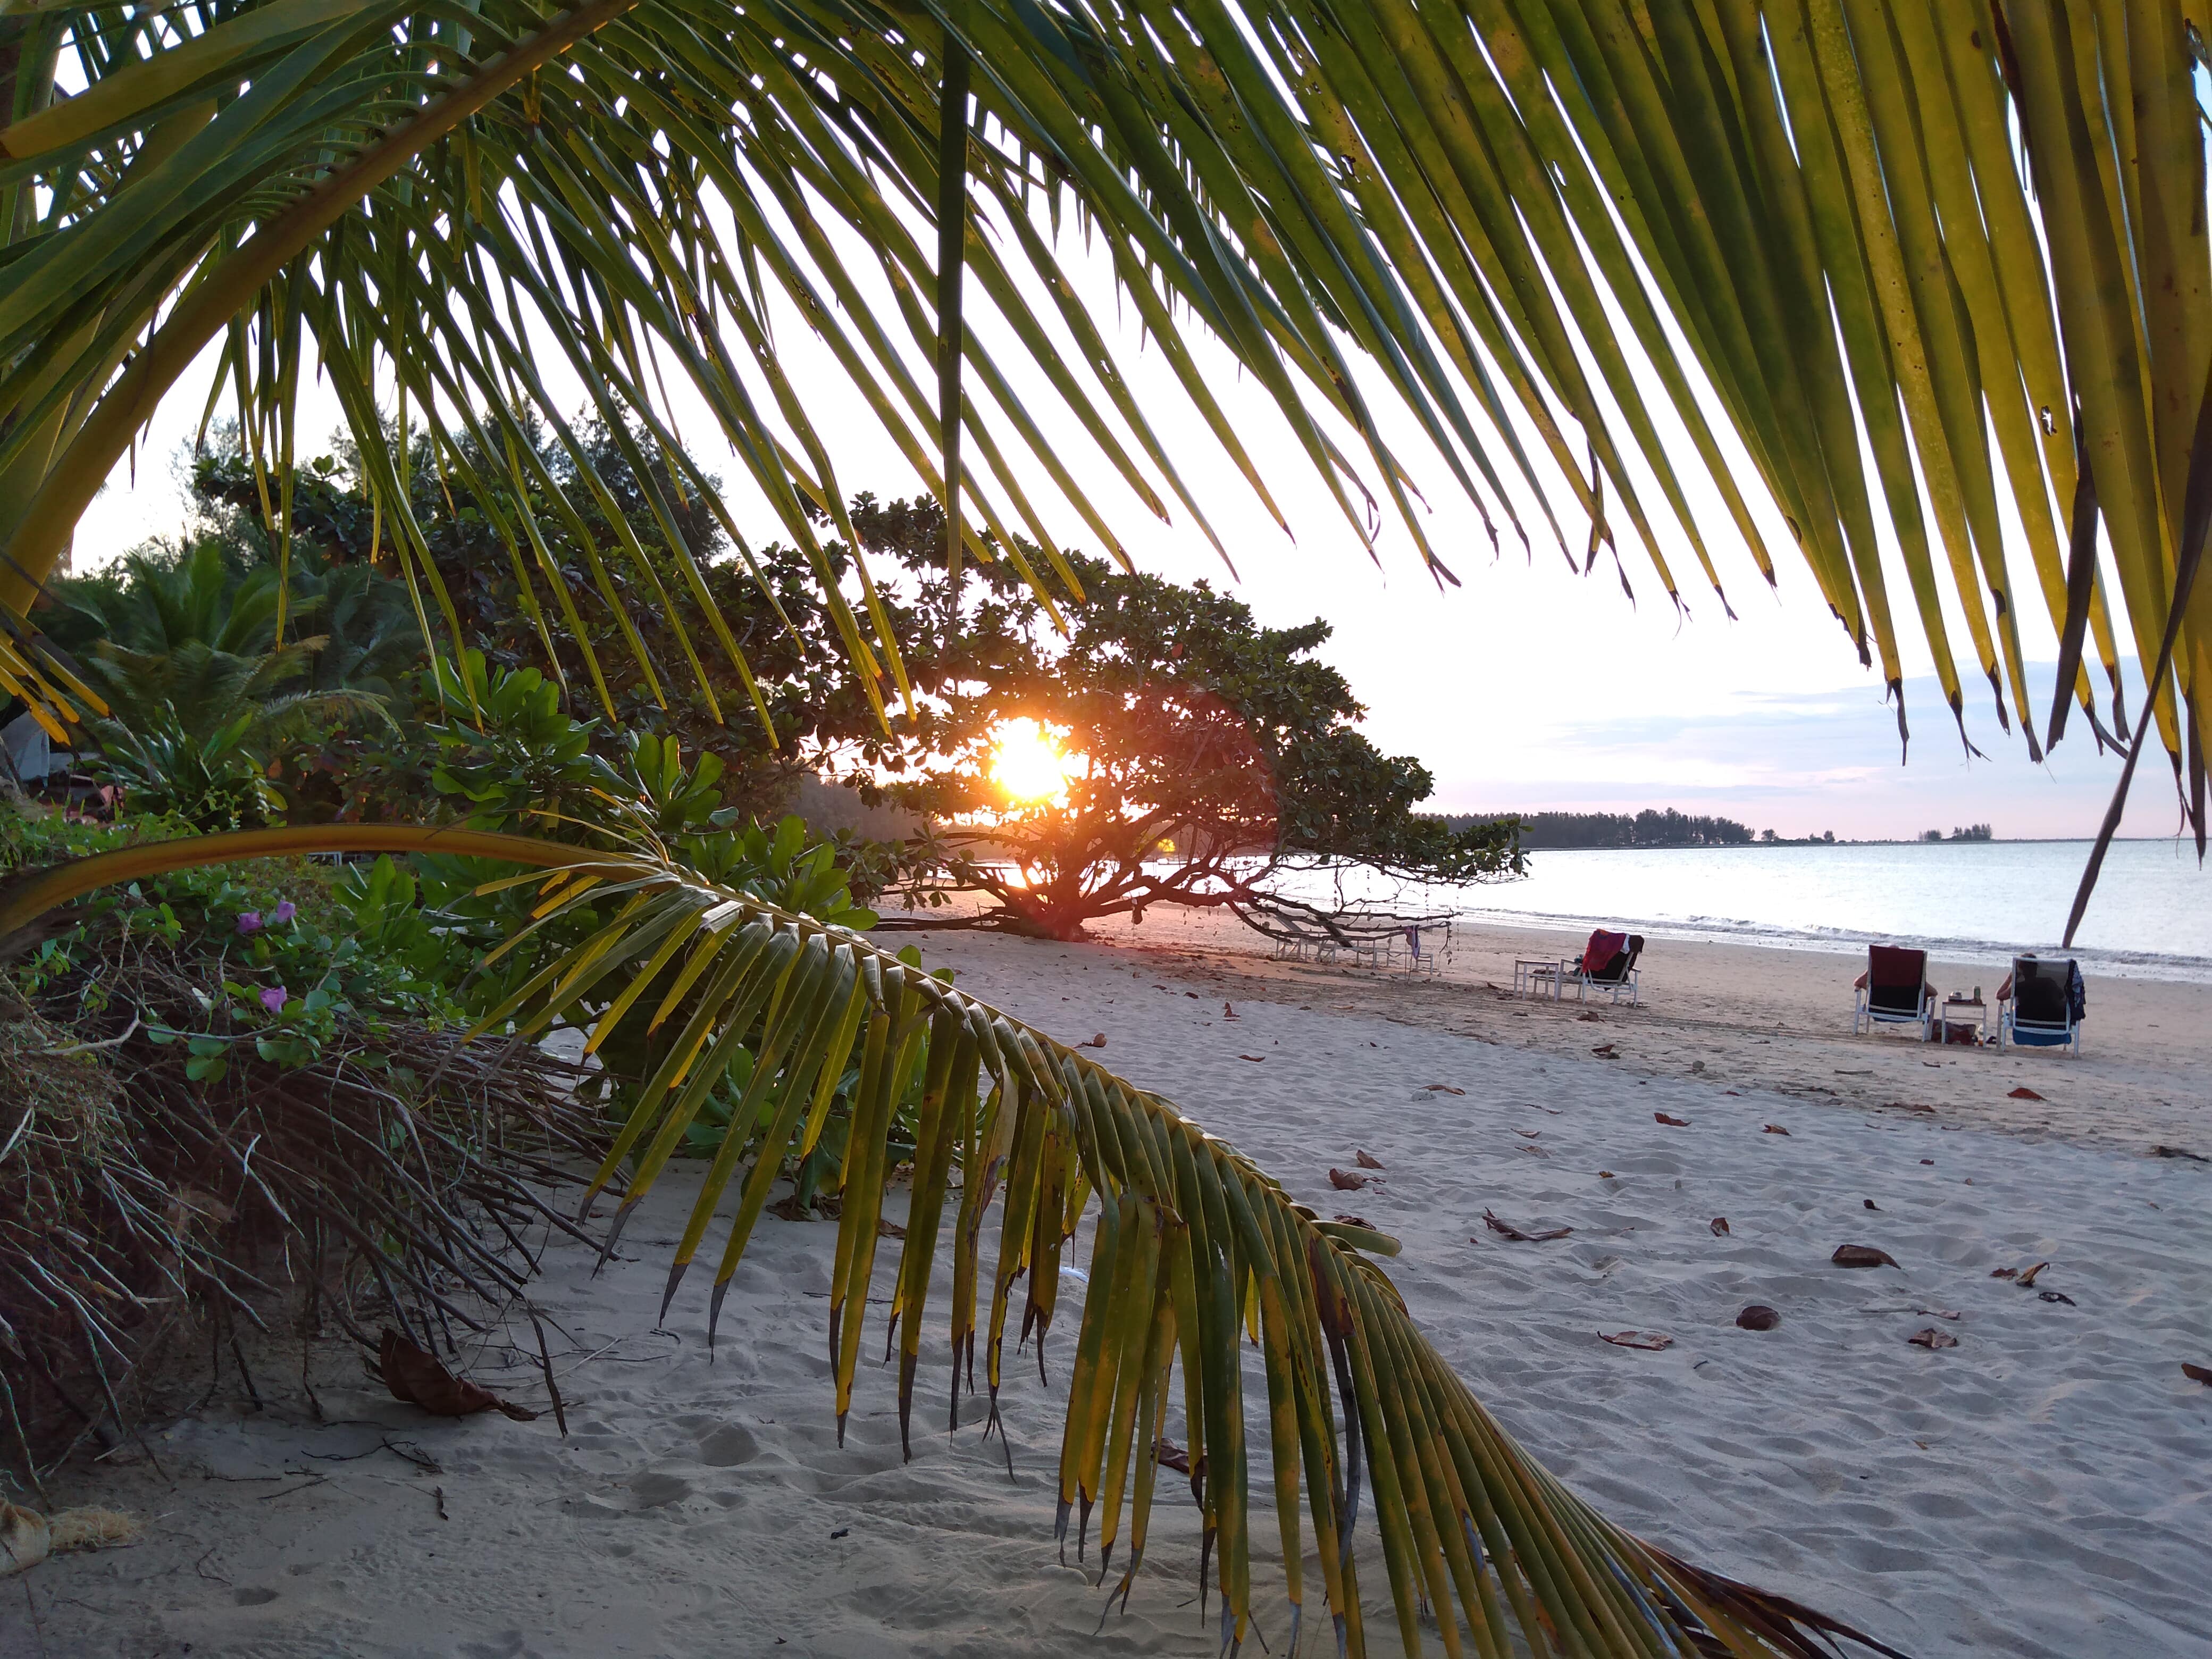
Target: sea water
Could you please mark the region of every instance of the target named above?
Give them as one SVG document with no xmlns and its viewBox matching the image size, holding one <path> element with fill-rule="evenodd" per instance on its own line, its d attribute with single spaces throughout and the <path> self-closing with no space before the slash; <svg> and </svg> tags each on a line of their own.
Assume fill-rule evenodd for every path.
<svg viewBox="0 0 2212 1659">
<path fill-rule="evenodd" d="M 1381 884 L 1346 876 L 1342 896 L 1407 915 L 1451 912 L 1475 920 L 1539 927 L 1616 926 L 1652 936 L 1846 951 L 1891 942 L 1996 961 L 2023 950 L 2056 951 L 2092 846 L 2088 842 L 1970 842 L 1531 851 L 1525 879 L 1467 887 Z M 2212 982 L 2212 870 L 2199 867 L 2192 841 L 2118 841 L 2109 849 L 2071 954 L 2105 974 Z M 1293 884 L 1318 900 L 1339 885 L 1334 873 L 1304 872 Z"/>
</svg>

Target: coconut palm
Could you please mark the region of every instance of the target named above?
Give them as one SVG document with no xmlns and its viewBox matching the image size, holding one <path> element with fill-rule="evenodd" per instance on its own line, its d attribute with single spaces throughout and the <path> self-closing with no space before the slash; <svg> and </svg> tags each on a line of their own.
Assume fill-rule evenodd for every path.
<svg viewBox="0 0 2212 1659">
<path fill-rule="evenodd" d="M 1387 502 L 1444 580 L 1412 503 L 1415 470 L 1439 476 L 1510 531 L 1642 561 L 1681 604 L 1671 551 L 1722 587 L 1711 544 L 1734 538 L 1772 576 L 1746 486 L 1771 501 L 1850 641 L 1901 699 L 1901 640 L 1917 627 L 1955 717 L 1978 672 L 2033 755 L 2063 734 L 2072 708 L 2127 755 L 2107 834 L 2154 725 L 2203 842 L 2212 592 L 2193 582 L 2212 512 L 2212 279 L 2196 82 L 2203 0 L 1266 0 L 1042 5 L 1029 0 L 591 0 L 556 10 L 524 0 L 430 9 L 389 0 L 227 0 L 150 7 L 0 4 L 0 680 L 61 722 L 90 696 L 21 620 L 94 491 L 203 349 L 216 344 L 279 548 L 286 546 L 297 389 L 319 366 L 345 407 L 380 517 L 429 612 L 449 611 L 407 507 L 408 430 L 425 428 L 556 611 L 569 596 L 532 501 L 574 535 L 581 513 L 520 434 L 534 410 L 580 455 L 536 363 L 560 354 L 614 433 L 638 432 L 744 548 L 732 517 L 676 441 L 660 384 L 671 370 L 696 388 L 789 538 L 815 558 L 841 643 L 888 702 L 904 680 L 871 591 L 848 606 L 822 561 L 813 514 L 854 544 L 830 448 L 777 356 L 773 312 L 802 317 L 948 510 L 949 571 L 1024 532 L 1063 562 L 1018 477 L 1035 467 L 1110 550 L 1120 546 L 1079 477 L 1111 468 L 1150 506 L 1203 515 L 1057 260 L 1070 212 L 1237 474 L 1270 498 L 1188 347 L 1216 338 L 1282 409 L 1298 452 L 1366 537 Z M 833 936 L 654 862 L 600 878 L 635 896 L 589 967 L 538 989 L 623 1007 L 681 953 L 700 993 L 687 1048 L 762 1037 L 764 1080 L 857 1041 L 878 1094 L 927 1050 L 937 1123 L 918 1194 L 926 1217 L 950 1159 L 1006 1150 L 1012 1271 L 1049 1261 L 1086 1188 L 1101 1199 L 1102 1292 L 1086 1301 L 1063 1491 L 1119 1504 L 1126 1427 L 1158 1399 L 1171 1349 L 1211 1451 L 1202 1488 L 1235 1638 L 1249 1613 L 1235 1326 L 1249 1306 L 1266 1333 L 1279 1520 L 1307 1478 L 1333 1615 L 1358 1638 L 1351 1538 L 1363 1445 L 1395 1607 L 1410 1643 L 1420 1601 L 1457 1606 L 1480 1648 L 1662 1652 L 1686 1630 L 1736 1650 L 1799 1643 L 1793 1611 L 1717 1584 L 1609 1528 L 1512 1449 L 1420 1341 L 1372 1266 L 1170 1109 Z M 690 611 L 685 670 L 708 703 L 747 667 L 679 536 L 670 535 Z M 587 464 L 572 481 L 617 532 L 587 574 L 672 603 Z M 2017 617 L 2040 602 L 2063 644 L 2053 708 L 2030 707 Z M 848 1213 L 880 1182 L 880 1144 L 855 1130 Z M 120 867 L 100 865 L 18 894 L 2 921 Z M 1727 520 L 1699 522 L 1677 463 L 1705 471 Z M 2130 726 L 2118 694 L 2125 637 L 2150 692 Z M 936 1230 L 914 1228 L 900 1310 L 910 1313 Z M 1026 408 L 1000 355 L 1035 367 L 1056 408 Z M 690 1083 L 638 1133 L 680 1139 Z M 1750 463 L 1740 483 L 1705 411 L 1709 398 Z M 864 1283 L 873 1232 L 840 1255 L 840 1284 Z M 1393 450 L 1382 409 L 1402 412 L 1423 453 Z M 1884 544 L 1893 541 L 1910 605 L 1892 605 Z M 997 320 L 970 327 L 969 283 Z"/>
</svg>

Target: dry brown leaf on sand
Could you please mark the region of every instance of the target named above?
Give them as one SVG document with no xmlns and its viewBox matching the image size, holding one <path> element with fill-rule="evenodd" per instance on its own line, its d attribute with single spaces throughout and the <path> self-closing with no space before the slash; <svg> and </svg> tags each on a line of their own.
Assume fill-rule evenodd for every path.
<svg viewBox="0 0 2212 1659">
<path fill-rule="evenodd" d="M 1690 1127 L 1690 1121 L 1674 1116 L 1662 1111 L 1655 1111 L 1654 1115 L 1656 1122 L 1672 1127 Z"/>
<path fill-rule="evenodd" d="M 1870 1199 L 1863 1200 L 1863 1207 L 1869 1211 L 1879 1211 L 1879 1206 Z"/>
<path fill-rule="evenodd" d="M 2032 1089 L 2023 1085 L 2014 1089 L 2008 1094 L 2008 1098 L 2034 1101 L 2042 1101 L 2046 1098 Z"/>
<path fill-rule="evenodd" d="M 1333 1186 L 1342 1190 L 1357 1190 L 1365 1188 L 1376 1178 L 1371 1176 L 1357 1174 L 1331 1167 L 1328 1171 L 1328 1177 Z"/>
<path fill-rule="evenodd" d="M 1710 1223 L 1711 1231 L 1717 1236 L 1729 1236 L 1731 1232 L 1730 1225 L 1726 1217 L 1714 1217 Z"/>
<path fill-rule="evenodd" d="M 906 1229 L 902 1225 L 879 1217 L 877 1224 L 878 1237 L 902 1239 L 906 1237 Z"/>
<path fill-rule="evenodd" d="M 1155 1443 L 1155 1457 L 1158 1465 L 1185 1474 L 1190 1474 L 1190 1459 L 1187 1449 L 1162 1436 Z"/>
<path fill-rule="evenodd" d="M 1923 1315 L 1955 1322 L 1960 1319 L 1961 1316 L 1959 1312 L 1939 1308 L 1928 1307 L 1917 1309 L 1917 1311 Z"/>
<path fill-rule="evenodd" d="M 1753 1331 L 1768 1331 L 1776 1328 L 1782 1321 L 1778 1310 L 1763 1304 L 1748 1304 L 1739 1312 L 1735 1322 L 1741 1328 Z"/>
<path fill-rule="evenodd" d="M 1467 1092 L 1465 1089 L 1441 1083 L 1433 1083 L 1424 1086 L 1425 1091 L 1458 1096 L 1464 1096 Z"/>
<path fill-rule="evenodd" d="M 1991 1271 L 1990 1277 L 1995 1279 L 2014 1279 L 2018 1278 L 2020 1269 L 2010 1267 L 2001 1267 Z"/>
<path fill-rule="evenodd" d="M 1073 1046 L 1080 1048 L 1103 1048 L 1108 1042 L 1104 1033 L 1101 1032 L 1094 1035 L 1092 1038 L 1085 1042 L 1079 1042 Z"/>
<path fill-rule="evenodd" d="M 2045 1303 L 2060 1304 L 2069 1306 L 2078 1306 L 2072 1298 L 2062 1292 L 2053 1290 L 2045 1290 L 2038 1292 L 2039 1298 Z"/>
<path fill-rule="evenodd" d="M 1569 1236 L 1574 1231 L 1571 1226 L 1532 1231 L 1522 1229 L 1498 1217 L 1486 1208 L 1484 1213 L 1485 1224 L 1489 1229 L 1514 1242 L 1547 1242 Z"/>
<path fill-rule="evenodd" d="M 1358 1166 L 1364 1169 L 1380 1170 L 1385 1167 L 1381 1161 L 1376 1158 L 1363 1149 L 1356 1151 L 1356 1162 Z"/>
<path fill-rule="evenodd" d="M 477 1383 L 455 1376 L 434 1357 L 388 1328 L 382 1332 L 378 1362 L 379 1374 L 395 1399 L 415 1405 L 436 1416 L 461 1417 L 495 1408 L 515 1420 L 534 1420 L 538 1413 L 501 1400 Z"/>
<path fill-rule="evenodd" d="M 1378 1231 L 1370 1221 L 1356 1214 L 1337 1213 L 1333 1218 L 1339 1224 L 1370 1231 Z"/>
<path fill-rule="evenodd" d="M 1614 1179 L 1614 1172 L 1606 1170 L 1601 1170 L 1598 1173 L 1599 1177 L 1602 1179 Z"/>
<path fill-rule="evenodd" d="M 1770 1123 L 1762 1126 L 1762 1133 L 1765 1133 L 1788 1136 L 1791 1133 L 1785 1127 Z"/>
<path fill-rule="evenodd" d="M 2051 1265 L 2047 1261 L 2040 1261 L 2018 1275 L 2017 1282 L 2021 1288 L 2033 1288 L 2038 1276 Z"/>
<path fill-rule="evenodd" d="M 2181 1368 L 2185 1376 L 2207 1386 L 2212 1386 L 2212 1367 L 2203 1366 L 2189 1362 L 2183 1362 Z"/>
<path fill-rule="evenodd" d="M 2187 1160 L 2201 1163 L 2212 1163 L 2212 1159 L 2185 1149 L 2160 1144 L 2153 1146 L 2152 1152 L 2153 1156 L 2162 1158 Z"/>
<path fill-rule="evenodd" d="M 1590 1052 L 1597 1057 L 1612 1058 L 1616 1056 L 1616 1048 L 1613 1043 L 1608 1042 L 1593 1048 Z"/>
<path fill-rule="evenodd" d="M 1266 1057 L 1241 1053 L 1237 1057 L 1243 1060 L 1254 1063 L 1264 1063 Z"/>
<path fill-rule="evenodd" d="M 1871 1268 L 1881 1267 L 1899 1267 L 1899 1264 L 1886 1252 L 1875 1248 L 1854 1244 L 1845 1244 L 1838 1247 L 1830 1259 L 1834 1265 L 1856 1268 Z"/>
<path fill-rule="evenodd" d="M 1933 1350 L 1954 1348 L 1959 1346 L 1958 1338 L 1947 1332 L 1932 1327 L 1924 1328 L 1907 1339 L 1910 1344 Z"/>
<path fill-rule="evenodd" d="M 1614 1334 L 1597 1333 L 1601 1340 L 1611 1345 L 1656 1352 L 1671 1346 L 1674 1338 L 1665 1334 L 1630 1330 Z"/>
</svg>

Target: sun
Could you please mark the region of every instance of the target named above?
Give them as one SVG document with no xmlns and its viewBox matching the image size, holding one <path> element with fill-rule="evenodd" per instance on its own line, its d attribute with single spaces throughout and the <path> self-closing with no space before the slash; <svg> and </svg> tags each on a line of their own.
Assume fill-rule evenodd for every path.
<svg viewBox="0 0 2212 1659">
<path fill-rule="evenodd" d="M 993 782 L 1013 805 L 1029 805 L 1064 800 L 1068 781 L 1081 771 L 1082 757 L 1067 754 L 1058 734 L 1033 718 L 1023 717 L 1002 721 L 995 727 L 989 772 Z"/>
</svg>

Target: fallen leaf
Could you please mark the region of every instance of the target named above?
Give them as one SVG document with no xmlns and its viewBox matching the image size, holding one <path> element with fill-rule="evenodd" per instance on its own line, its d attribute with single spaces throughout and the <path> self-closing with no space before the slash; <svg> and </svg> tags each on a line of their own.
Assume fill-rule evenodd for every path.
<svg viewBox="0 0 2212 1659">
<path fill-rule="evenodd" d="M 1333 1218 L 1340 1224 L 1356 1227 L 1370 1231 L 1378 1231 L 1372 1223 L 1359 1216 L 1351 1214 L 1337 1213 Z"/>
<path fill-rule="evenodd" d="M 1187 1449 L 1162 1436 L 1157 1441 L 1154 1448 L 1156 1461 L 1158 1465 L 1185 1474 L 1190 1474 L 1190 1460 Z"/>
<path fill-rule="evenodd" d="M 1854 1244 L 1845 1244 L 1838 1247 L 1830 1259 L 1834 1265 L 1855 1268 L 1871 1268 L 1883 1267 L 1899 1267 L 1899 1264 L 1888 1254 L 1876 1248 Z"/>
<path fill-rule="evenodd" d="M 1086 1042 L 1079 1043 L 1075 1046 L 1081 1048 L 1102 1048 L 1106 1046 L 1107 1040 L 1104 1033 L 1100 1032 Z"/>
<path fill-rule="evenodd" d="M 2189 1362 L 2182 1362 L 2182 1370 L 2185 1376 L 2208 1386 L 2212 1386 L 2212 1369 Z"/>
<path fill-rule="evenodd" d="M 1717 1236 L 1729 1236 L 1731 1231 L 1729 1224 L 1726 1217 L 1714 1217 L 1709 1224 L 1711 1232 Z"/>
<path fill-rule="evenodd" d="M 2072 1298 L 2059 1291 L 2052 1290 L 2045 1290 L 2038 1292 L 2039 1300 L 2048 1303 L 2061 1304 L 2070 1306 L 2078 1306 Z"/>
<path fill-rule="evenodd" d="M 1541 1131 L 1524 1129 L 1516 1127 L 1513 1132 L 1525 1138 L 1533 1139 L 1540 1138 Z"/>
<path fill-rule="evenodd" d="M 1498 1217 L 1486 1208 L 1484 1213 L 1485 1224 L 1489 1229 L 1514 1242 L 1547 1242 L 1569 1236 L 1574 1230 L 1571 1227 L 1561 1227 L 1535 1231 L 1526 1231 Z"/>
<path fill-rule="evenodd" d="M 2181 1159 L 2203 1163 L 2212 1162 L 2212 1158 L 2181 1148 L 2156 1144 L 2152 1150 L 2153 1155 L 2160 1158 Z"/>
<path fill-rule="evenodd" d="M 1669 1115 L 1662 1111 L 1655 1111 L 1654 1115 L 1655 1121 L 1661 1124 L 1674 1127 L 1690 1127 L 1690 1121 L 1679 1118 Z"/>
<path fill-rule="evenodd" d="M 534 1420 L 538 1413 L 503 1401 L 475 1382 L 454 1376 L 435 1357 L 388 1328 L 382 1331 L 377 1364 L 378 1373 L 394 1398 L 438 1416 L 461 1417 L 495 1408 L 517 1421 Z"/>
<path fill-rule="evenodd" d="M 1723 1091 L 1724 1096 L 1740 1097 L 1739 1091 L 1733 1090 Z M 1788 1133 L 1785 1131 L 1779 1131 L 1779 1133 Z"/>
<path fill-rule="evenodd" d="M 1923 1115 L 1935 1115 L 1937 1109 L 1932 1105 L 1898 1102 L 1891 1102 L 1883 1109 L 1900 1110 Z"/>
<path fill-rule="evenodd" d="M 1776 1328 L 1782 1319 L 1778 1310 L 1764 1304 L 1749 1304 L 1741 1310 L 1735 1322 L 1739 1328 L 1753 1331 L 1767 1331 Z"/>
<path fill-rule="evenodd" d="M 1655 1352 L 1665 1349 L 1672 1345 L 1674 1339 L 1668 1334 L 1631 1330 L 1614 1334 L 1597 1333 L 1601 1340 L 1613 1345 Z"/>
<path fill-rule="evenodd" d="M 1385 1168 L 1382 1162 L 1363 1150 L 1358 1150 L 1356 1153 L 1356 1163 L 1360 1168 L 1379 1170 Z"/>
<path fill-rule="evenodd" d="M 1933 1350 L 1953 1348 L 1959 1346 L 1958 1339 L 1948 1333 L 1932 1327 L 1924 1328 L 1907 1339 L 1910 1344 Z"/>
<path fill-rule="evenodd" d="M 1615 1179 L 1613 1171 L 1602 1170 L 1598 1172 L 1599 1177 L 1604 1179 Z"/>
<path fill-rule="evenodd" d="M 1254 1063 L 1264 1063 L 1266 1057 L 1243 1054 L 1239 1054 L 1238 1058 L 1243 1060 Z"/>
<path fill-rule="evenodd" d="M 1932 1166 L 1936 1161 L 1931 1158 L 1923 1158 L 1919 1161 L 1922 1165 L 1926 1166 Z"/>
<path fill-rule="evenodd" d="M 2009 1091 L 2008 1098 L 2037 1101 L 2043 1101 L 2045 1097 L 2023 1085 Z"/>
<path fill-rule="evenodd" d="M 1240 1019 L 1241 1016 L 1235 1012 L 1232 1006 L 1225 1000 L 1223 1006 L 1223 1013 L 1222 1017 L 1225 1019 Z"/>
<path fill-rule="evenodd" d="M 1577 1023 L 1601 1023 L 1600 1017 L 1593 1012 L 1587 1012 L 1577 1017 Z"/>
<path fill-rule="evenodd" d="M 1333 1186 L 1341 1190 L 1357 1190 L 1365 1188 L 1374 1181 L 1374 1176 L 1351 1173 L 1332 1167 L 1328 1173 Z"/>
<path fill-rule="evenodd" d="M 1464 1096 L 1467 1092 L 1465 1089 L 1440 1083 L 1435 1083 L 1424 1086 L 1427 1092 L 1443 1093 L 1456 1096 Z"/>
<path fill-rule="evenodd" d="M 2000 1267 L 1992 1271 L 1990 1276 L 1996 1279 L 2016 1279 L 2019 1275 L 2019 1269 L 2012 1267 Z"/>
<path fill-rule="evenodd" d="M 1762 1133 L 1785 1136 L 1789 1136 L 1790 1133 L 1787 1128 L 1778 1125 L 1770 1123 L 1762 1126 Z"/>
<path fill-rule="evenodd" d="M 1613 1043 L 1609 1042 L 1592 1048 L 1592 1054 L 1601 1057 L 1610 1058 L 1616 1056 L 1616 1048 Z"/>
<path fill-rule="evenodd" d="M 1962 1317 L 1959 1312 L 1936 1308 L 1921 1308 L 1917 1310 L 1921 1314 L 1952 1321 L 1958 1321 Z"/>
<path fill-rule="evenodd" d="M 878 1237 L 902 1239 L 906 1237 L 906 1230 L 904 1226 L 879 1217 L 877 1224 L 877 1233 Z"/>
<path fill-rule="evenodd" d="M 1871 1199 L 1863 1200 L 1863 1207 L 1869 1211 L 1878 1211 L 1879 1207 Z"/>
<path fill-rule="evenodd" d="M 2036 1278 L 2051 1264 L 2047 1261 L 2039 1261 L 2032 1267 L 2019 1274 L 2017 1283 L 2023 1288 L 2033 1287 Z"/>
</svg>

